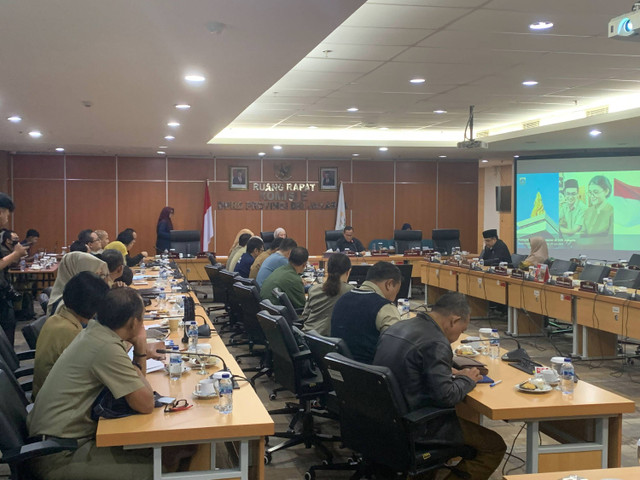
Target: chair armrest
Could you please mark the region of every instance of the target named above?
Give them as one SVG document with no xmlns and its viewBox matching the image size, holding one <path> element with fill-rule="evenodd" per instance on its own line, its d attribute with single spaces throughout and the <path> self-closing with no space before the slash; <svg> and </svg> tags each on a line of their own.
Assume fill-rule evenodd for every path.
<svg viewBox="0 0 640 480">
<path fill-rule="evenodd" d="M 35 350 L 28 350 L 26 351 L 20 352 L 16 354 L 18 359 L 21 361 L 26 360 L 34 359 L 35 357 Z"/>
<path fill-rule="evenodd" d="M 302 329 L 304 325 L 302 322 L 293 322 L 293 326 L 301 330 L 302 330 Z"/>
<path fill-rule="evenodd" d="M 457 414 L 455 408 L 424 407 L 406 414 L 403 418 L 405 422 L 414 426 L 422 425 L 440 417 Z"/>
<path fill-rule="evenodd" d="M 33 386 L 33 382 L 32 380 L 28 380 L 30 381 L 19 382 L 21 389 L 26 393 L 32 392 Z"/>
<path fill-rule="evenodd" d="M 34 371 L 34 367 L 33 366 L 29 366 L 27 367 L 20 367 L 16 370 L 14 372 L 14 376 L 18 379 L 26 376 L 33 375 Z"/>
<path fill-rule="evenodd" d="M 2 463 L 22 463 L 28 460 L 42 456 L 69 450 L 70 451 L 78 449 L 77 440 L 73 439 L 49 438 L 49 439 L 23 445 L 20 449 L 15 449 L 3 452 Z"/>
<path fill-rule="evenodd" d="M 303 350 L 303 351 L 293 354 L 292 357 L 295 363 L 300 363 L 305 360 L 309 360 L 313 358 L 310 350 Z"/>
</svg>

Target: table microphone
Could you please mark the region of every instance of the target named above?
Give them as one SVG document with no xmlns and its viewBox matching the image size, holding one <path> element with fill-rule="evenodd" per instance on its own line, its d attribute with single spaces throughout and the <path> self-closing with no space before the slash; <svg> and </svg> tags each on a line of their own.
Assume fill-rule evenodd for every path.
<svg viewBox="0 0 640 480">
<path fill-rule="evenodd" d="M 510 362 L 517 362 L 523 359 L 530 359 L 530 357 L 526 350 L 523 349 L 517 339 L 510 337 L 505 338 L 501 336 L 501 340 L 512 340 L 516 342 L 517 348 L 504 354 L 501 358 L 503 361 Z M 490 339 L 480 339 L 476 340 L 470 339 L 463 339 L 460 343 L 465 344 L 480 342 L 490 342 Z"/>
<path fill-rule="evenodd" d="M 231 372 L 223 358 L 217 355 L 213 354 L 209 354 L 199 353 L 187 351 L 177 351 L 182 355 L 186 356 L 203 357 L 211 357 L 219 359 L 222 363 L 223 367 L 221 371 L 229 372 L 231 376 L 233 387 L 233 389 L 239 389 L 239 386 L 234 377 L 234 374 Z M 174 354 L 177 352 L 174 350 L 160 349 L 156 349 L 157 353 L 167 354 L 169 355 Z"/>
</svg>

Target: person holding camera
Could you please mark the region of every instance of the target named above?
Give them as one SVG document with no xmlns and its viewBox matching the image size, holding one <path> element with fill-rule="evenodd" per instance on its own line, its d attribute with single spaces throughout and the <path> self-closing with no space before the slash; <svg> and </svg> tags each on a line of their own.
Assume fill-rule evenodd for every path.
<svg viewBox="0 0 640 480">
<path fill-rule="evenodd" d="M 16 263 L 28 253 L 28 246 L 20 245 L 17 234 L 9 230 L 3 230 L 0 240 L 0 325 L 5 332 L 11 344 L 13 345 L 15 332 L 16 323 L 13 303 L 16 294 L 11 285 L 9 270 L 10 266 Z M 15 208 L 13 201 L 8 195 L 0 192 L 0 229 L 6 227 L 9 223 L 9 219 L 11 214 Z"/>
</svg>

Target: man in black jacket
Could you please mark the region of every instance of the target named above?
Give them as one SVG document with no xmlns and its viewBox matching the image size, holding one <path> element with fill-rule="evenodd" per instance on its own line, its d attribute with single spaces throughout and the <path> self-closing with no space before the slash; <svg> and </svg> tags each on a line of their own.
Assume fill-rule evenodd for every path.
<svg viewBox="0 0 640 480">
<path fill-rule="evenodd" d="M 506 262 L 511 266 L 511 254 L 506 244 L 498 238 L 497 231 L 496 229 L 491 229 L 483 231 L 483 235 L 485 246 L 479 258 L 483 260 L 485 265 L 490 266 L 495 266 L 502 262 Z"/>
<path fill-rule="evenodd" d="M 392 325 L 380 336 L 373 364 L 389 367 L 396 378 L 411 411 L 426 407 L 451 408 L 460 403 L 482 377 L 476 368 L 455 370 L 452 365 L 453 355 L 451 345 L 469 325 L 470 311 L 465 296 L 459 293 L 447 293 L 440 298 L 429 314 L 420 313 L 415 317 Z M 429 443 L 440 442 L 447 445 L 464 443 L 477 449 L 477 456 L 471 460 L 464 460 L 457 468 L 470 474 L 472 480 L 487 480 L 499 465 L 507 448 L 500 435 L 475 423 L 453 417 L 425 433 L 425 438 Z M 452 472 L 448 479 L 459 478 Z"/>
</svg>

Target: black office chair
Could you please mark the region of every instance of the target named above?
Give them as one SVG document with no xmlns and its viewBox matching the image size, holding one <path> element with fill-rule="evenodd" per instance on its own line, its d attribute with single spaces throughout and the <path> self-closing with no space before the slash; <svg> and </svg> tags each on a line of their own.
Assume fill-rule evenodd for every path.
<svg viewBox="0 0 640 480">
<path fill-rule="evenodd" d="M 186 257 L 194 257 L 200 250 L 200 230 L 170 230 L 170 248 L 178 254 L 182 253 Z"/>
<path fill-rule="evenodd" d="M 640 270 L 618 269 L 614 278 L 613 279 L 613 285 L 626 287 L 630 289 L 640 289 Z"/>
<path fill-rule="evenodd" d="M 409 411 L 401 390 L 389 368 L 364 364 L 335 353 L 328 353 L 326 359 L 340 407 L 340 421 L 343 445 L 362 455 L 359 471 L 350 478 L 354 479 L 382 471 L 381 477 L 405 478 L 445 467 L 445 462 L 454 457 L 473 458 L 476 450 L 465 445 L 445 446 L 425 443 L 430 422 L 440 420 L 444 417 L 457 415 L 454 408 L 446 409 L 427 407 L 413 412 Z M 469 478 L 466 472 L 456 471 L 457 476 Z M 399 471 L 402 476 L 396 476 Z"/>
<path fill-rule="evenodd" d="M 235 337 L 244 335 L 244 331 L 242 327 L 242 314 L 240 306 L 234 296 L 233 285 L 240 276 L 238 272 L 231 272 L 223 268 L 219 272 L 220 282 L 226 293 L 226 301 L 225 308 L 229 314 L 229 318 L 218 331 L 222 334 L 231 332 L 230 343 L 226 346 L 245 344 L 249 342 L 242 342 Z"/>
<path fill-rule="evenodd" d="M 637 254 L 632 254 L 628 262 L 628 266 L 639 267 L 640 267 L 640 254 L 639 254 L 635 253 Z"/>
<path fill-rule="evenodd" d="M 326 249 L 328 250 L 330 249 L 335 251 L 337 242 L 341 238 L 343 238 L 343 230 L 325 230 L 325 239 Z"/>
<path fill-rule="evenodd" d="M 457 229 L 432 229 L 432 238 L 434 250 L 441 253 L 451 253 L 453 248 L 456 247 L 460 248 L 460 231 Z"/>
<path fill-rule="evenodd" d="M 32 396 L 24 391 L 20 383 L 4 360 L 2 356 L 0 356 L 0 370 L 6 373 L 10 381 L 12 387 L 26 408 L 31 404 Z"/>
<path fill-rule="evenodd" d="M 581 281 L 589 281 L 598 283 L 602 283 L 603 279 L 609 275 L 611 269 L 607 266 L 587 264 L 585 266 L 580 274 L 579 279 Z"/>
<path fill-rule="evenodd" d="M 21 388 L 26 392 L 31 392 L 32 388 L 32 384 L 33 366 L 21 366 L 21 360 L 31 360 L 35 358 L 35 350 L 28 350 L 24 352 L 16 353 L 9 341 L 3 329 L 0 329 L 0 355 L 9 369 L 20 383 Z M 23 380 L 19 380 L 22 378 L 26 378 Z"/>
<path fill-rule="evenodd" d="M 43 315 L 22 328 L 21 330 L 26 341 L 30 349 L 35 350 L 36 346 L 37 339 L 44 324 L 48 317 L 47 315 Z"/>
<path fill-rule="evenodd" d="M 372 266 L 368 264 L 360 264 L 358 265 L 352 265 L 350 273 L 348 278 L 348 282 L 355 282 L 358 287 L 364 282 L 369 269 Z"/>
<path fill-rule="evenodd" d="M 295 326 L 302 329 L 302 323 L 299 318 L 298 312 L 294 307 L 289 299 L 287 294 L 276 287 L 272 292 L 279 302 L 282 305 L 286 308 L 286 312 L 284 316 L 290 326 Z"/>
<path fill-rule="evenodd" d="M 422 246 L 422 230 L 394 230 L 394 235 L 395 249 L 397 254 L 402 254 L 406 251 L 409 251 L 413 249 L 417 249 L 421 250 Z"/>
<path fill-rule="evenodd" d="M 265 251 L 270 249 L 271 245 L 274 240 L 274 233 L 275 232 L 272 231 L 268 232 L 260 232 L 260 236 L 262 239 L 264 243 L 264 249 Z"/>
<path fill-rule="evenodd" d="M 28 467 L 34 458 L 64 451 L 77 449 L 77 441 L 73 439 L 65 439 L 49 438 L 45 440 L 34 442 L 28 442 L 28 434 L 26 422 L 27 410 L 17 391 L 13 388 L 11 380 L 6 372 L 0 369 L 0 432 L 0 450 L 2 454 L 1 462 L 10 466 L 12 480 L 25 480 L 34 478 Z"/>
<path fill-rule="evenodd" d="M 295 394 L 299 403 L 295 405 L 288 405 L 286 408 L 268 411 L 270 415 L 283 414 L 294 414 L 287 432 L 276 432 L 274 436 L 288 439 L 282 443 L 265 450 L 265 463 L 271 463 L 272 454 L 280 450 L 303 444 L 307 448 L 315 446 L 325 454 L 330 462 L 332 455 L 323 442 L 332 441 L 339 441 L 340 437 L 316 433 L 314 426 L 314 413 L 311 408 L 311 402 L 319 396 L 327 393 L 328 386 L 325 385 L 319 372 L 315 372 L 310 368 L 312 355 L 308 349 L 300 349 L 286 320 L 281 316 L 274 316 L 265 311 L 261 311 L 258 315 L 258 320 L 267 338 L 273 357 L 273 371 L 275 380 L 287 390 Z M 295 425 L 302 421 L 302 428 L 300 432 L 295 433 Z"/>
<path fill-rule="evenodd" d="M 208 254 L 207 252 L 207 257 L 209 260 L 211 265 L 215 265 L 218 264 L 218 263 L 216 259 L 215 253 L 213 253 L 209 252 Z"/>
<path fill-rule="evenodd" d="M 250 357 L 259 357 L 259 367 L 242 368 L 244 372 L 248 372 L 252 371 L 257 372 L 249 381 L 253 386 L 256 379 L 264 375 L 271 374 L 271 368 L 270 353 L 267 347 L 267 340 L 263 331 L 257 320 L 257 314 L 261 309 L 260 305 L 261 299 L 256 286 L 250 286 L 237 282 L 233 286 L 235 297 L 239 303 L 242 314 L 242 324 L 247 337 L 249 349 L 248 353 L 240 354 L 235 357 L 237 362 L 241 363 L 241 358 Z M 256 346 L 262 346 L 262 349 L 255 349 Z"/>
<path fill-rule="evenodd" d="M 413 265 L 409 263 L 405 264 L 398 264 L 396 265 L 400 271 L 402 276 L 401 279 L 401 285 L 395 300 L 396 301 L 400 298 L 408 298 L 411 286 L 411 280 Z"/>
<path fill-rule="evenodd" d="M 578 264 L 569 260 L 555 259 L 552 263 L 549 270 L 550 275 L 555 276 L 562 276 L 564 272 L 570 271 L 574 273 L 577 268 Z"/>
<path fill-rule="evenodd" d="M 511 264 L 514 268 L 518 268 L 518 267 L 522 261 L 524 261 L 527 257 L 527 255 L 525 255 L 513 253 L 511 256 Z"/>
<path fill-rule="evenodd" d="M 227 294 L 224 284 L 220 277 L 220 272 L 224 267 L 220 263 L 212 265 L 205 265 L 204 269 L 211 283 L 213 295 L 212 300 L 214 304 L 222 304 L 217 306 L 210 306 L 206 309 L 208 316 L 215 312 L 223 311 L 224 313 L 216 315 L 214 324 L 219 324 L 221 319 L 229 317 L 228 309 Z"/>
</svg>

